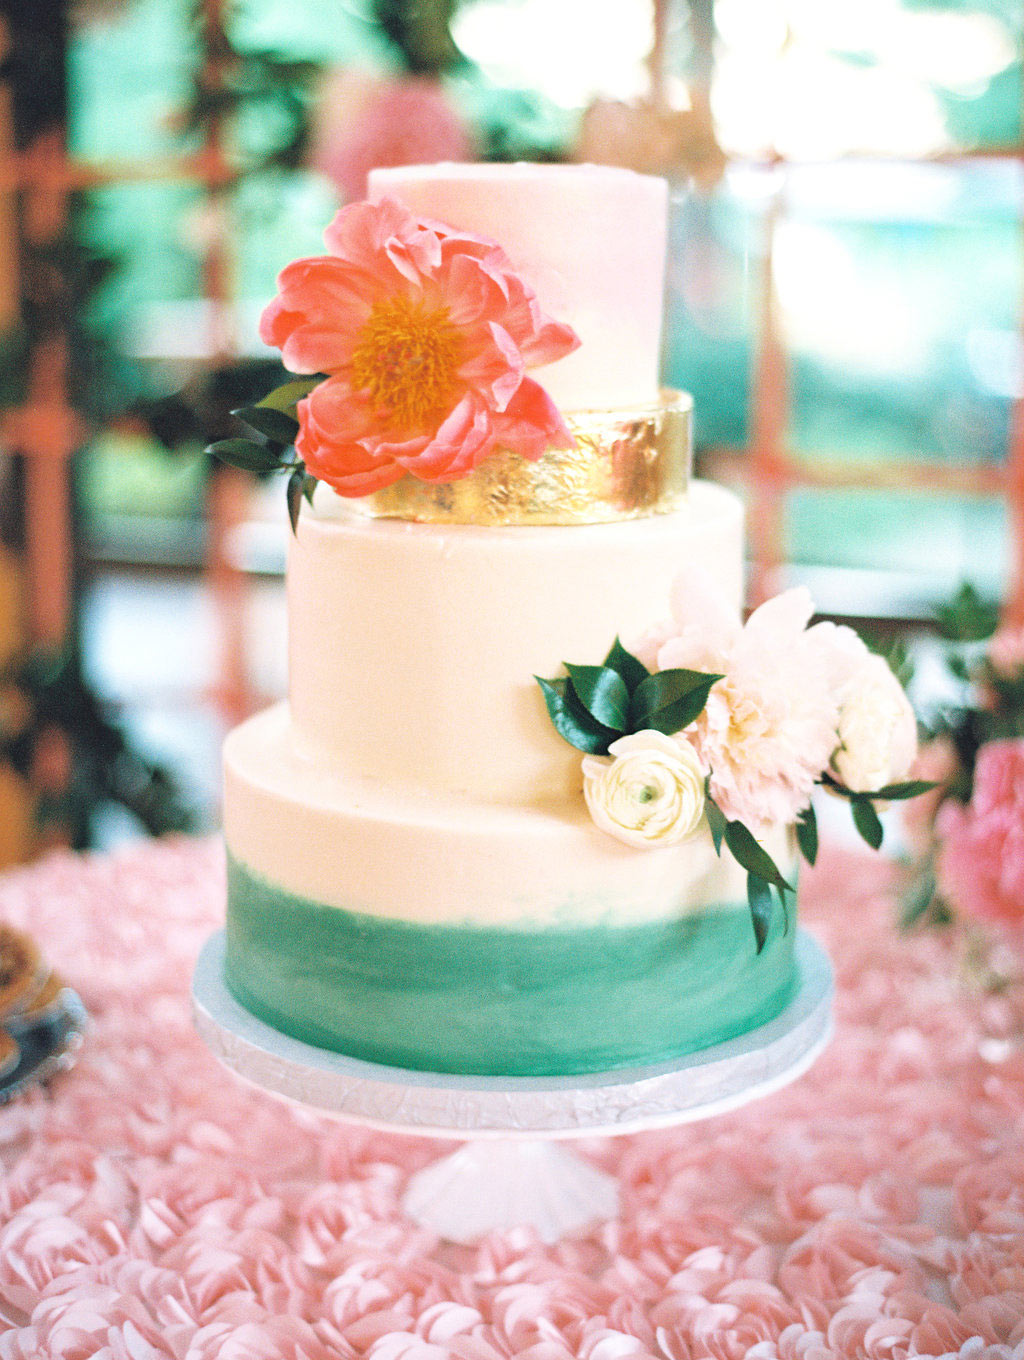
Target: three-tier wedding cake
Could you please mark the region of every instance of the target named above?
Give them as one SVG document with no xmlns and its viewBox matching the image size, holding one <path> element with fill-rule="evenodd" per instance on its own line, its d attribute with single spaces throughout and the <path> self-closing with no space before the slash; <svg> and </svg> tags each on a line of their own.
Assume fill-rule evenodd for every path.
<svg viewBox="0 0 1024 1360">
<path fill-rule="evenodd" d="M 423 166 L 373 173 L 369 202 L 344 208 L 327 233 L 328 255 L 288 266 L 261 328 L 293 371 L 316 376 L 297 408 L 299 456 L 320 484 L 298 516 L 288 566 L 290 696 L 231 733 L 225 747 L 225 832 L 229 861 L 226 979 L 236 998 L 272 1026 L 317 1045 L 393 1066 L 458 1073 L 571 1074 L 661 1062 L 749 1030 L 779 1013 L 795 989 L 793 873 L 798 819 L 807 847 L 810 789 L 835 762 L 850 679 L 867 655 L 842 629 L 807 628 L 810 605 L 795 591 L 742 627 L 743 543 L 741 503 L 727 489 L 689 479 L 690 399 L 657 385 L 668 203 L 664 181 L 596 166 Z M 902 772 L 894 718 L 881 786 Z"/>
</svg>

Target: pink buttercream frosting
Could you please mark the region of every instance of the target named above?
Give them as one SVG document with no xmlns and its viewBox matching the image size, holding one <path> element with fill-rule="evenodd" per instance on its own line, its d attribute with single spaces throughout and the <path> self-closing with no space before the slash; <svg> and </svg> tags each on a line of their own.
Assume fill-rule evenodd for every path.
<svg viewBox="0 0 1024 1360">
<path fill-rule="evenodd" d="M 802 916 L 827 944 L 837 969 L 837 1038 L 813 1069 L 793 1086 L 736 1112 L 677 1129 L 580 1144 L 580 1152 L 620 1178 L 622 1217 L 550 1247 L 522 1228 L 458 1249 L 406 1221 L 399 1205 L 409 1176 L 451 1146 L 349 1127 L 246 1087 L 225 1074 L 196 1039 L 189 1012 L 189 977 L 199 948 L 223 917 L 223 859 L 218 845 L 179 841 L 91 859 L 62 855 L 0 879 L 0 915 L 35 934 L 50 959 L 79 988 L 94 1018 L 76 1069 L 0 1111 L 0 1360 L 740 1360 L 899 1360 L 915 1356 L 1024 1360 L 1024 1049 L 1011 1043 L 998 1061 L 978 1056 L 993 1023 L 992 1001 L 957 987 L 954 940 L 931 933 L 902 938 L 892 929 L 896 872 L 882 860 L 827 849 L 802 881 Z M 1010 1035 L 1024 1026 L 1024 993 L 1012 988 L 998 997 L 1001 1027 Z"/>
</svg>

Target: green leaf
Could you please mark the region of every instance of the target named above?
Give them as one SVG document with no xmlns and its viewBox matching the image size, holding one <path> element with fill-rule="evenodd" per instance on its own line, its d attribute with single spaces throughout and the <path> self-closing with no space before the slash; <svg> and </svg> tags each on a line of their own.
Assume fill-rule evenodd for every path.
<svg viewBox="0 0 1024 1360">
<path fill-rule="evenodd" d="M 621 645 L 620 639 L 616 638 L 603 664 L 620 675 L 631 695 L 650 674 L 642 662 Z"/>
<path fill-rule="evenodd" d="M 259 473 L 276 470 L 282 464 L 277 451 L 254 441 L 238 438 L 218 441 L 206 447 L 206 452 L 225 462 L 248 471 Z"/>
<path fill-rule="evenodd" d="M 625 682 L 615 670 L 601 666 L 582 666 L 565 663 L 572 689 L 582 705 L 599 723 L 620 733 L 626 730 L 629 701 L 629 693 Z"/>
<path fill-rule="evenodd" d="M 551 681 L 535 676 L 544 694 L 549 716 L 556 730 L 565 740 L 578 749 L 590 754 L 607 754 L 609 746 L 620 734 L 603 726 L 584 708 L 573 692 L 566 677 Z"/>
<path fill-rule="evenodd" d="M 934 900 L 937 886 L 935 873 L 929 868 L 916 881 L 901 901 L 898 922 L 900 929 L 909 931 L 930 909 Z"/>
<path fill-rule="evenodd" d="M 287 446 L 293 443 L 299 429 L 298 421 L 288 414 L 271 407 L 256 406 L 243 407 L 232 410 L 231 414 L 243 422 L 256 432 L 271 440 Z"/>
<path fill-rule="evenodd" d="M 893 801 L 909 799 L 916 797 L 937 787 L 937 783 L 921 780 L 916 780 L 888 785 L 870 795 L 871 799 L 879 799 Z"/>
<path fill-rule="evenodd" d="M 776 889 L 783 915 L 783 933 L 788 935 L 790 924 L 790 917 L 789 904 L 787 896 L 787 890 L 777 887 Z M 795 891 L 790 891 L 789 895 L 794 899 L 795 906 Z"/>
<path fill-rule="evenodd" d="M 289 516 L 293 533 L 297 533 L 299 516 L 304 492 L 305 468 L 300 466 L 294 469 L 288 478 L 287 489 L 287 501 Z"/>
<path fill-rule="evenodd" d="M 304 476 L 302 494 L 308 504 L 312 507 L 315 490 L 320 480 L 308 472 L 303 465 L 303 470 Z"/>
<path fill-rule="evenodd" d="M 728 821 L 724 834 L 725 843 L 736 860 L 747 872 L 779 888 L 791 890 L 790 885 L 782 875 L 772 859 L 744 824 L 738 821 Z"/>
<path fill-rule="evenodd" d="M 869 798 L 863 795 L 854 795 L 851 799 L 851 807 L 854 823 L 858 832 L 871 848 L 875 850 L 880 849 L 884 835 L 884 830 L 877 812 Z"/>
<path fill-rule="evenodd" d="M 748 872 L 747 881 L 747 894 L 758 955 L 762 952 L 769 931 L 773 909 L 771 887 L 769 883 L 752 872 Z"/>
<path fill-rule="evenodd" d="M 964 582 L 952 600 L 936 609 L 936 618 L 941 634 L 950 640 L 960 642 L 980 641 L 994 633 L 999 624 L 999 607 L 996 601 L 983 598 L 972 584 Z"/>
<path fill-rule="evenodd" d="M 803 812 L 798 819 L 796 827 L 796 835 L 799 848 L 804 858 L 811 866 L 815 865 L 819 846 L 819 838 L 815 808 L 811 805 Z"/>
<path fill-rule="evenodd" d="M 318 374 L 313 376 L 290 381 L 274 389 L 256 404 L 261 407 L 289 413 L 293 411 L 298 401 L 304 398 L 325 379 L 324 375 Z"/>
<path fill-rule="evenodd" d="M 705 782 L 705 812 L 716 853 L 720 856 L 722 843 L 727 825 L 727 819 L 711 796 L 709 789 L 710 783 L 710 775 Z"/>
<path fill-rule="evenodd" d="M 704 708 L 711 688 L 723 676 L 714 674 L 681 669 L 668 669 L 648 676 L 639 686 L 632 697 L 629 716 L 632 730 L 652 729 L 671 736 L 692 723 Z"/>
</svg>

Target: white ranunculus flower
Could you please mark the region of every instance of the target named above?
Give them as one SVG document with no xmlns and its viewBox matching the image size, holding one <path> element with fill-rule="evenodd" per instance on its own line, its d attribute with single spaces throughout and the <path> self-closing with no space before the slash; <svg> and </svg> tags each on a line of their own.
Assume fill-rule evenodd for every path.
<svg viewBox="0 0 1024 1360">
<path fill-rule="evenodd" d="M 609 759 L 590 756 L 583 759 L 584 795 L 595 825 L 629 845 L 640 848 L 677 845 L 697 830 L 703 818 L 705 773 L 690 743 L 652 730 L 645 730 L 620 738 L 609 746 Z"/>
<path fill-rule="evenodd" d="M 917 725 L 913 710 L 902 688 L 883 657 L 868 653 L 844 685 L 838 727 L 839 742 L 831 764 L 843 786 L 854 792 L 872 792 L 907 778 L 917 752 Z"/>
</svg>

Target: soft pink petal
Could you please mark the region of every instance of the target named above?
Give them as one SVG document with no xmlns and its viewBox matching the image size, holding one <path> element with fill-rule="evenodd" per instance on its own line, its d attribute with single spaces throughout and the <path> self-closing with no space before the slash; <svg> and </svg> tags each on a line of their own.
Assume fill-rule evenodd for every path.
<svg viewBox="0 0 1024 1360">
<path fill-rule="evenodd" d="M 414 282 L 440 264 L 440 244 L 435 233 L 425 227 L 406 209 L 394 199 L 385 198 L 376 203 L 358 202 L 341 209 L 325 231 L 325 243 L 332 254 L 371 274 L 380 267 L 382 257 L 386 257 L 404 277 Z"/>
<path fill-rule="evenodd" d="M 504 411 L 493 420 L 496 445 L 516 452 L 527 458 L 537 459 L 549 448 L 572 448 L 576 443 L 557 408 L 545 390 L 531 378 L 524 378 Z"/>
<path fill-rule="evenodd" d="M 402 466 L 419 478 L 429 481 L 450 481 L 464 475 L 479 463 L 491 449 L 493 442 L 492 421 L 485 407 L 467 396 L 458 404 L 441 425 L 435 437 L 420 451 L 398 456 Z"/>
</svg>

